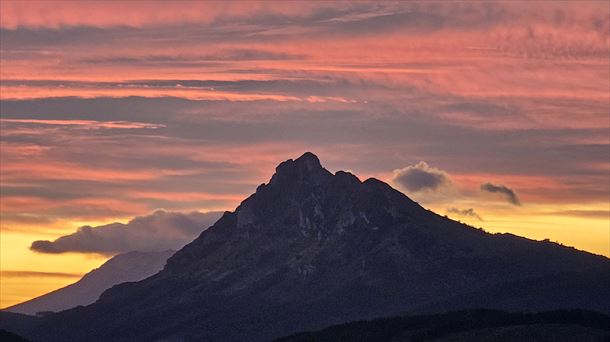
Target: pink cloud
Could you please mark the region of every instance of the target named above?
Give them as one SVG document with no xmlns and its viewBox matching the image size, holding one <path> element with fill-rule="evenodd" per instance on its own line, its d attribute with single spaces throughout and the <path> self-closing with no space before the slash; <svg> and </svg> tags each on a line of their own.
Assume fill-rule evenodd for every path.
<svg viewBox="0 0 610 342">
<path fill-rule="evenodd" d="M 136 27 L 141 27 L 157 24 L 167 25 L 189 23 L 208 23 L 221 16 L 244 16 L 251 13 L 272 11 L 278 13 L 297 14 L 309 7 L 306 3 L 292 3 L 288 4 L 276 3 L 272 4 L 258 1 L 240 2 L 211 1 L 202 3 L 186 1 L 169 3 L 162 1 L 129 1 L 118 3 L 110 3 L 106 1 L 90 1 L 77 3 L 61 1 L 33 1 L 26 3 L 15 1 L 5 1 L 2 7 L 2 27 L 12 29 L 19 27 L 40 28 L 40 27 L 57 28 L 73 26 L 92 26 L 105 28 L 124 25 Z"/>
</svg>

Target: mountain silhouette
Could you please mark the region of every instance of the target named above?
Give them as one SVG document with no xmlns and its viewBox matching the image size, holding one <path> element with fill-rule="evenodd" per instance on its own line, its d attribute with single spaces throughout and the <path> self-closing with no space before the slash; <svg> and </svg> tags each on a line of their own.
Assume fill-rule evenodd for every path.
<svg viewBox="0 0 610 342">
<path fill-rule="evenodd" d="M 535 241 L 509 234 L 490 234 L 431 212 L 382 181 L 372 178 L 362 181 L 351 173 L 339 171 L 334 174 L 322 167 L 317 157 L 309 152 L 296 159 L 281 163 L 269 182 L 260 186 L 232 212 L 227 212 L 211 227 L 171 257 L 162 271 L 142 281 L 117 285 L 102 294 L 96 303 L 43 317 L 28 331 L 18 333 L 33 340 L 56 341 L 80 340 L 95 341 L 264 341 L 302 331 L 310 331 L 343 322 L 402 314 L 416 310 L 432 310 L 436 307 L 469 307 L 468 295 L 483 294 L 476 306 L 499 308 L 512 303 L 511 310 L 544 310 L 574 308 L 610 311 L 609 291 L 586 292 L 582 289 L 604 289 L 609 280 L 610 259 L 548 242 Z M 568 282 L 555 294 L 556 284 L 548 283 L 546 279 L 560 279 L 567 274 L 582 281 Z M 521 301 L 522 287 L 530 282 L 538 295 Z"/>
<path fill-rule="evenodd" d="M 67 286 L 27 301 L 4 309 L 11 312 L 33 315 L 39 313 L 57 312 L 81 305 L 87 305 L 95 302 L 104 291 L 117 284 L 125 282 L 138 281 L 155 274 L 162 269 L 168 259 L 175 251 L 169 250 L 162 252 L 139 252 L 135 251 L 117 255 L 111 258 L 98 268 L 89 272 L 76 282 Z"/>
</svg>

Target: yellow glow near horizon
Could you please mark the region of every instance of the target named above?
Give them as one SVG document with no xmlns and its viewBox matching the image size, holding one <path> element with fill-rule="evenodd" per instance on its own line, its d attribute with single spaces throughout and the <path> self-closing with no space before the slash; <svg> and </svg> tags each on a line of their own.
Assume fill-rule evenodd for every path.
<svg viewBox="0 0 610 342">
<path fill-rule="evenodd" d="M 593 218 L 539 214 L 551 211 L 543 206 L 532 206 L 527 209 L 511 208 L 501 211 L 483 211 L 484 222 L 470 217 L 448 216 L 476 227 L 481 227 L 491 233 L 510 233 L 537 240 L 547 239 L 593 253 L 610 257 L 610 251 L 610 220 L 602 218 Z M 1 271 L 23 271 L 76 274 L 82 275 L 103 264 L 109 257 L 92 254 L 67 253 L 61 254 L 42 254 L 28 250 L 31 242 L 38 239 L 55 238 L 51 236 L 37 235 L 14 231 L 2 231 L 1 238 L 0 267 Z M 0 277 L 0 307 L 4 308 L 39 296 L 77 281 L 79 277 L 57 276 L 27 276 Z M 430 207 L 434 211 L 443 215 L 443 207 Z M 604 208 L 603 204 L 588 207 L 589 209 Z M 86 224 L 80 221 L 76 226 Z M 94 225 L 100 223 L 88 223 Z"/>
<path fill-rule="evenodd" d="M 0 276 L 0 308 L 4 308 L 39 296 L 75 282 L 83 275 L 104 263 L 109 257 L 93 254 L 68 253 L 60 254 L 44 254 L 31 251 L 29 247 L 33 240 L 50 238 L 48 236 L 31 234 L 14 231 L 2 230 L 0 238 L 0 271 L 5 272 L 32 272 L 22 277 L 17 274 L 9 276 L 5 274 Z M 43 274 L 36 276 L 35 272 L 48 273 L 61 273 L 66 275 Z M 80 276 L 68 276 L 71 274 Z"/>
<path fill-rule="evenodd" d="M 553 214 L 559 208 L 537 205 L 532 205 L 525 208 L 513 208 L 502 211 L 489 211 L 482 214 L 484 221 L 469 217 L 462 217 L 450 214 L 448 216 L 476 227 L 481 227 L 491 233 L 510 233 L 536 240 L 548 239 L 553 242 L 560 243 L 567 246 L 593 253 L 610 257 L 610 218 L 598 217 L 587 217 Z M 586 206 L 586 210 L 607 210 L 607 204 Z M 443 213 L 442 208 L 436 208 L 438 213 Z"/>
</svg>

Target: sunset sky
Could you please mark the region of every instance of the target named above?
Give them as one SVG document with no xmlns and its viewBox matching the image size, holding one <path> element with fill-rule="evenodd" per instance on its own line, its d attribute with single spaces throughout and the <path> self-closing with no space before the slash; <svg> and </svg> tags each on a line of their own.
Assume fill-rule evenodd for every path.
<svg viewBox="0 0 610 342">
<path fill-rule="evenodd" d="M 610 6 L 607 1 L 550 2 L 232 2 L 24 2 L 2 1 L 0 10 L 1 76 L 0 164 L 1 264 L 0 308 L 12 305 L 68 284 L 108 259 L 114 252 L 94 246 L 86 250 L 66 246 L 62 251 L 30 247 L 35 240 L 46 246 L 86 225 L 93 227 L 149 215 L 141 220 L 164 223 L 163 213 L 232 210 L 260 184 L 268 181 L 278 163 L 312 150 L 330 171 L 349 170 L 363 179 L 375 177 L 388 182 L 429 209 L 492 232 L 508 232 L 536 239 L 547 239 L 610 257 Z M 169 240 L 182 233 L 175 227 L 157 235 Z"/>
</svg>

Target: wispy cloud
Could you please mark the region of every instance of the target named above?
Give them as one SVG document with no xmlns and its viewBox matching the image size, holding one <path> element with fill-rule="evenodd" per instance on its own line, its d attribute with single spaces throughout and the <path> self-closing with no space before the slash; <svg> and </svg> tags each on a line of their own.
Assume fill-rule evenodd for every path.
<svg viewBox="0 0 610 342">
<path fill-rule="evenodd" d="M 448 208 L 446 211 L 451 214 L 455 214 L 460 216 L 471 217 L 475 218 L 480 221 L 483 221 L 482 217 L 477 213 L 475 211 L 473 208 L 464 209 L 452 208 Z"/>
<path fill-rule="evenodd" d="M 138 129 L 142 128 L 151 129 L 165 127 L 162 125 L 138 122 L 116 121 L 105 121 L 107 122 L 88 120 L 52 120 L 30 119 L 0 119 L 0 123 L 29 124 L 48 125 L 71 126 L 80 126 L 87 129 L 99 129 L 103 128 L 110 129 Z"/>
<path fill-rule="evenodd" d="M 24 278 L 28 277 L 37 278 L 42 278 L 46 277 L 55 278 L 78 278 L 82 277 L 82 274 L 55 272 L 26 271 L 18 270 L 4 270 L 0 272 L 2 277 L 11 278 Z"/>
<path fill-rule="evenodd" d="M 604 210 L 558 210 L 560 211 L 545 212 L 544 215 L 554 216 L 558 216 L 579 217 L 591 219 L 610 220 L 610 211 Z"/>
</svg>

